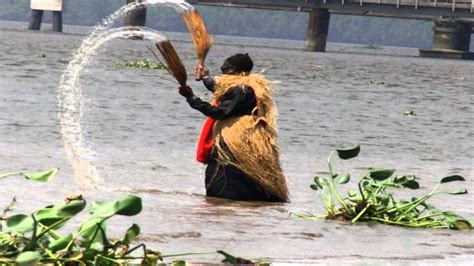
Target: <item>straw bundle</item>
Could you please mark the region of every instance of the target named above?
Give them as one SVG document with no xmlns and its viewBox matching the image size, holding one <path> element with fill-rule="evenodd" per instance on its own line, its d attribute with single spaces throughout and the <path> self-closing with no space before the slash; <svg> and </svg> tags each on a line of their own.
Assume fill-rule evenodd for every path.
<svg viewBox="0 0 474 266">
<path fill-rule="evenodd" d="M 176 52 L 172 44 L 169 40 L 166 39 L 161 41 L 156 42 L 156 46 L 165 60 L 166 62 L 166 67 L 169 73 L 172 74 L 181 86 L 186 86 L 187 77 L 187 73 L 185 68 L 180 58 Z M 157 60 L 161 62 L 157 55 L 150 49 L 150 50 L 154 55 L 157 59 Z"/>
<path fill-rule="evenodd" d="M 209 35 L 203 20 L 197 10 L 191 9 L 192 10 L 185 11 L 182 15 L 191 35 L 196 51 L 198 59 L 198 70 L 203 66 L 206 57 L 213 43 L 213 39 Z M 197 70 L 196 76 L 196 80 L 200 79 L 201 73 Z"/>
<path fill-rule="evenodd" d="M 215 101 L 219 101 L 227 93 L 232 89 L 236 87 L 246 86 L 251 87 L 257 99 L 257 107 L 253 110 L 252 115 L 239 116 L 217 121 L 213 128 L 215 148 L 218 154 L 219 163 L 232 165 L 239 169 L 249 176 L 252 180 L 261 186 L 265 192 L 278 198 L 283 202 L 288 201 L 289 195 L 285 177 L 280 164 L 279 155 L 279 151 L 277 145 L 277 111 L 273 99 L 273 90 L 272 82 L 266 79 L 262 75 L 256 74 L 252 74 L 244 76 L 228 75 L 223 75 L 216 77 L 216 90 L 214 91 Z"/>
</svg>

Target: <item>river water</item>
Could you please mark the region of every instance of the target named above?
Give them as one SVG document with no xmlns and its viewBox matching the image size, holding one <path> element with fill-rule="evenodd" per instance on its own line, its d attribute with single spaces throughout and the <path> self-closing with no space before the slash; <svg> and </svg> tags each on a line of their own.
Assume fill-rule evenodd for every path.
<svg viewBox="0 0 474 266">
<path fill-rule="evenodd" d="M 397 173 L 418 175 L 422 188 L 418 191 L 402 191 L 396 195 L 406 198 L 428 192 L 437 179 L 452 174 L 464 175 L 466 182 L 446 185 L 448 189 L 463 187 L 472 190 L 474 181 L 474 62 L 417 58 L 418 50 L 410 48 L 380 47 L 373 49 L 360 45 L 329 44 L 327 53 L 304 52 L 300 41 L 218 36 L 208 58 L 208 66 L 214 74 L 225 57 L 240 52 L 248 52 L 254 60 L 256 72 L 263 70 L 268 78 L 280 81 L 275 99 L 279 110 L 279 141 L 284 169 L 289 181 L 291 204 L 263 204 L 206 200 L 203 177 L 205 167 L 194 161 L 194 149 L 203 116 L 190 108 L 176 90 L 176 82 L 163 70 L 126 68 L 116 67 L 115 62 L 152 58 L 146 48 L 148 41 L 112 40 L 102 47 L 80 76 L 80 86 L 84 93 L 85 106 L 81 123 L 87 148 L 91 151 L 91 161 L 104 181 L 100 189 L 81 189 L 73 177 L 74 172 L 67 158 L 59 123 L 57 95 L 59 80 L 74 52 L 91 29 L 67 26 L 64 34 L 26 31 L 26 24 L 0 21 L 0 172 L 31 171 L 60 166 L 61 171 L 52 182 L 45 184 L 30 183 L 17 178 L 1 180 L 0 206 L 6 206 L 14 195 L 18 201 L 17 212 L 25 212 L 60 201 L 70 193 L 82 193 L 88 201 L 117 198 L 131 193 L 142 197 L 145 209 L 136 217 L 111 219 L 112 235 L 118 236 L 134 221 L 142 227 L 141 241 L 165 254 L 223 249 L 238 256 L 265 259 L 281 263 L 340 263 L 367 264 L 392 263 L 414 265 L 428 263 L 442 264 L 451 263 L 471 265 L 474 255 L 474 233 L 445 230 L 418 230 L 362 223 L 356 225 L 324 220 L 307 220 L 289 216 L 290 212 L 323 212 L 318 196 L 308 188 L 314 175 L 327 173 L 325 160 L 332 149 L 358 142 L 362 150 L 357 159 L 333 163 L 337 173 L 349 172 L 355 178 L 368 167 L 389 167 L 398 169 Z M 440 208 L 457 212 L 470 220 L 474 219 L 473 194 L 458 196 L 440 196 L 430 201 Z M 164 33 L 172 39 L 188 70 L 193 71 L 195 55 L 187 34 Z M 192 257 L 193 261 L 220 261 L 214 254 Z M 207 98 L 203 85 L 190 81 L 196 94 Z M 416 116 L 404 116 L 406 110 L 413 110 Z M 354 180 L 341 189 L 349 189 L 356 184 Z"/>
</svg>

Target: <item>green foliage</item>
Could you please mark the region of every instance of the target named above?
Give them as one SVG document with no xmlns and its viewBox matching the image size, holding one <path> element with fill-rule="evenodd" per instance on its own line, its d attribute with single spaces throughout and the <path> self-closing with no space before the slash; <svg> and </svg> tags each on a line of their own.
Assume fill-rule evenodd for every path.
<svg viewBox="0 0 474 266">
<path fill-rule="evenodd" d="M 59 168 L 58 167 L 54 167 L 49 170 L 45 171 L 29 173 L 20 173 L 22 172 L 9 173 L 0 175 L 0 179 L 13 176 L 22 176 L 30 180 L 40 182 L 46 182 L 51 180 L 56 174 L 59 170 Z"/>
<path fill-rule="evenodd" d="M 383 47 L 376 45 L 366 45 L 359 48 L 363 49 L 378 50 L 382 50 L 383 48 Z"/>
<path fill-rule="evenodd" d="M 14 215 L 6 219 L 6 226 L 0 233 L 0 260 L 9 260 L 24 264 L 42 262 L 65 263 L 69 261 L 81 261 L 85 263 L 96 263 L 100 260 L 103 265 L 108 265 L 115 261 L 124 257 L 129 254 L 129 244 L 137 237 L 140 232 L 139 226 L 135 224 L 128 229 L 123 239 L 115 242 L 111 241 L 107 238 L 105 224 L 108 219 L 116 215 L 132 216 L 138 214 L 142 209 L 141 199 L 135 196 L 127 196 L 121 199 L 94 203 L 90 211 L 91 217 L 83 222 L 78 231 L 62 236 L 55 231 L 60 228 L 68 221 L 85 208 L 86 202 L 81 195 L 68 200 L 64 203 L 48 206 L 38 210 L 29 215 L 25 214 Z"/>
<path fill-rule="evenodd" d="M 344 159 L 342 160 L 350 159 L 355 157 L 359 154 L 360 150 L 360 146 L 358 145 L 353 145 L 355 146 L 345 147 L 347 148 L 336 149 L 336 151 L 338 154 L 339 158 Z"/>
<path fill-rule="evenodd" d="M 250 265 L 267 266 L 271 264 L 269 263 L 264 261 L 254 262 L 250 260 L 234 256 L 222 250 L 218 250 L 217 253 L 223 255 L 225 259 L 222 262 L 227 265 L 227 264 L 234 265 Z"/>
<path fill-rule="evenodd" d="M 36 265 L 40 261 L 42 257 L 40 253 L 38 252 L 27 251 L 20 254 L 18 256 L 15 261 L 18 265 Z"/>
<path fill-rule="evenodd" d="M 17 176 L 21 176 L 29 180 L 37 182 L 46 182 L 51 180 L 56 174 L 59 170 L 59 167 L 54 167 L 46 171 L 35 172 L 29 173 L 16 172 L 4 174 L 0 175 L 0 179 L 4 179 L 8 177 Z M 7 206 L 3 210 L 0 214 L 0 222 L 3 221 L 6 214 L 14 209 L 16 201 L 16 198 L 13 198 L 12 202 Z M 19 215 L 16 222 L 19 223 L 27 221 L 29 219 L 24 219 Z M 28 223 L 22 225 L 24 229 L 28 227 Z M 2 227 L 2 224 L 0 224 L 0 231 Z M 30 219 L 32 218 L 27 217 Z M 11 221 L 14 222 L 16 221 Z"/>
<path fill-rule="evenodd" d="M 144 59 L 135 61 L 127 62 L 115 62 L 114 65 L 116 67 L 130 67 L 146 69 L 166 69 L 166 66 L 163 64 L 159 62 L 160 63 L 154 63 L 152 62 L 148 59 Z"/>
<path fill-rule="evenodd" d="M 412 110 L 406 110 L 404 113 L 405 116 L 410 116 L 408 117 L 412 116 L 416 116 L 416 113 Z"/>
<path fill-rule="evenodd" d="M 234 259 L 238 262 L 253 263 L 251 261 L 235 257 L 223 251 L 219 251 L 196 253 L 186 253 L 162 256 L 160 252 L 148 250 L 143 243 L 131 248 L 131 246 L 142 230 L 136 223 L 129 227 L 122 238 L 118 240 L 111 240 L 107 235 L 106 221 L 116 215 L 127 216 L 134 216 L 140 213 L 142 209 L 142 199 L 136 196 L 130 195 L 117 200 L 99 201 L 93 202 L 89 210 L 90 217 L 81 223 L 78 230 L 62 235 L 55 231 L 61 228 L 70 220 L 86 207 L 86 202 L 81 195 L 67 197 L 64 203 L 47 206 L 28 214 L 17 214 L 6 218 L 0 217 L 0 265 L 8 265 L 31 266 L 40 264 L 52 265 L 126 265 L 132 261 L 138 261 L 142 265 L 151 266 L 156 265 L 166 257 L 206 254 L 222 254 L 226 261 Z M 19 173 L 13 173 L 0 176 L 3 177 L 19 175 L 35 181 L 46 181 L 56 174 L 58 168 L 54 168 L 48 171 L 27 174 Z M 10 205 L 4 210 L 3 215 L 12 209 L 15 202 L 15 198 Z M 172 265 L 185 265 L 185 261 L 177 260 Z M 141 255 L 133 255 L 137 249 L 143 249 Z"/>
<path fill-rule="evenodd" d="M 465 180 L 462 176 L 452 175 L 440 179 L 432 191 L 420 198 L 413 198 L 408 201 L 396 200 L 390 189 L 418 189 L 420 186 L 415 176 L 401 175 L 393 176 L 396 169 L 384 168 L 369 168 L 358 180 L 358 191 L 350 189 L 345 197 L 337 191 L 336 184 L 346 184 L 350 179 L 349 175 L 338 176 L 333 171 L 331 162 L 333 155 L 337 153 L 340 159 L 348 159 L 356 157 L 361 147 L 357 145 L 331 152 L 327 161 L 329 170 L 329 178 L 316 176 L 310 188 L 317 191 L 325 204 L 326 214 L 322 216 L 296 214 L 302 217 L 310 218 L 319 217 L 325 217 L 329 219 L 341 219 L 348 220 L 354 223 L 358 221 L 373 221 L 393 225 L 428 228 L 446 228 L 462 230 L 473 228 L 471 223 L 455 213 L 442 211 L 427 203 L 429 199 L 435 195 L 443 193 L 454 195 L 460 195 L 468 193 L 466 189 L 459 189 L 452 191 L 438 190 L 441 184 Z"/>
</svg>

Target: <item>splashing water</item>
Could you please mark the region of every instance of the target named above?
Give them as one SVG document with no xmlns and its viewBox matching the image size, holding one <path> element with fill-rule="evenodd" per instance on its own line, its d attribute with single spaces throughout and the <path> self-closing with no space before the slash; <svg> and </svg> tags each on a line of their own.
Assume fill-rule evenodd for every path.
<svg viewBox="0 0 474 266">
<path fill-rule="evenodd" d="M 60 125 L 66 151 L 68 159 L 74 171 L 74 178 L 81 188 L 97 188 L 101 185 L 102 181 L 96 168 L 91 162 L 92 149 L 87 147 L 81 125 L 81 121 L 84 114 L 84 100 L 82 90 L 79 84 L 79 75 L 82 69 L 88 64 L 96 49 L 108 41 L 115 38 L 127 38 L 135 36 L 139 36 L 151 40 L 157 41 L 167 38 L 158 32 L 148 28 L 142 27 L 124 27 L 113 29 L 110 28 L 121 18 L 136 9 L 154 5 L 168 6 L 173 8 L 181 14 L 194 8 L 190 5 L 182 0 L 148 0 L 147 2 L 137 3 L 131 3 L 122 7 L 114 13 L 105 19 L 98 25 L 94 29 L 74 54 L 72 59 L 69 63 L 61 78 L 58 90 L 59 113 Z"/>
</svg>

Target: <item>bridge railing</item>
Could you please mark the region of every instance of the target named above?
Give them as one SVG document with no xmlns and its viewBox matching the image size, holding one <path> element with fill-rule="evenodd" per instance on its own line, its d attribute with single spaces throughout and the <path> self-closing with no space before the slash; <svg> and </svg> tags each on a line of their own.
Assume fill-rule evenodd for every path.
<svg viewBox="0 0 474 266">
<path fill-rule="evenodd" d="M 341 5 L 348 3 L 359 3 L 361 7 L 365 4 L 371 4 L 392 5 L 396 5 L 397 8 L 411 6 L 415 9 L 417 9 L 420 7 L 432 7 L 447 8 L 451 8 L 454 13 L 458 9 L 468 9 L 472 14 L 474 11 L 474 0 L 340 0 Z M 329 1 L 323 0 L 324 5 Z"/>
<path fill-rule="evenodd" d="M 474 0 L 257 0 L 186 0 L 190 3 L 195 4 L 233 7 L 250 8 L 256 8 L 280 10 L 301 11 L 312 11 L 316 9 L 328 9 L 332 12 L 361 14 L 391 16 L 395 17 L 399 16 L 423 18 L 436 18 L 442 16 L 460 18 L 474 18 Z"/>
</svg>

